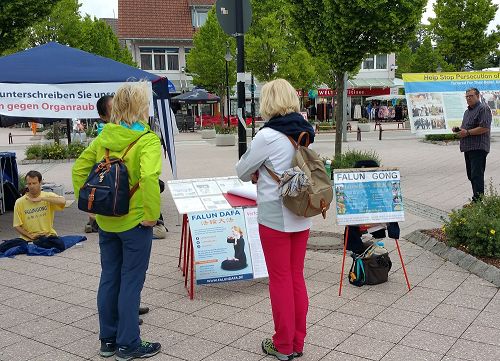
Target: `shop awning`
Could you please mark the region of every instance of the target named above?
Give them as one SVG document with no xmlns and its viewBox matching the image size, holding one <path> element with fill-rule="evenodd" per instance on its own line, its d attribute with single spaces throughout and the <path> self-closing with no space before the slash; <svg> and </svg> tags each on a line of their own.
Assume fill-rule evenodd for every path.
<svg viewBox="0 0 500 361">
<path fill-rule="evenodd" d="M 395 85 L 394 81 L 386 78 L 370 78 L 368 79 L 349 79 L 348 82 L 348 88 L 387 88 L 394 87 Z"/>
</svg>

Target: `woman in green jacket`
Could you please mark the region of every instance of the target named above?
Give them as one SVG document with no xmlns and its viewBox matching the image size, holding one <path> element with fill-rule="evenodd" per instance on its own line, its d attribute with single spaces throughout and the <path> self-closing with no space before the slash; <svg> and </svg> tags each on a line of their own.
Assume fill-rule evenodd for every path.
<svg viewBox="0 0 500 361">
<path fill-rule="evenodd" d="M 99 242 L 102 268 L 97 300 L 99 316 L 101 348 L 100 353 L 104 358 L 116 354 L 116 360 L 127 360 L 152 356 L 160 351 L 162 345 L 141 340 L 138 318 L 141 291 L 143 287 L 149 262 L 152 242 L 152 228 L 156 223 L 160 213 L 160 196 L 158 179 L 161 172 L 161 147 L 159 137 L 150 130 L 146 123 L 149 112 L 149 95 L 147 82 L 126 83 L 119 88 L 114 96 L 110 123 L 106 124 L 99 136 L 90 144 L 76 161 L 72 171 L 73 183 L 76 199 L 93 166 L 104 158 L 106 148 L 110 150 L 110 157 L 121 157 L 125 150 L 132 142 L 137 141 L 124 158 L 128 173 L 130 186 L 138 183 L 139 187 L 130 200 L 129 214 L 118 217 L 96 215 L 96 220 L 99 226 Z"/>
</svg>

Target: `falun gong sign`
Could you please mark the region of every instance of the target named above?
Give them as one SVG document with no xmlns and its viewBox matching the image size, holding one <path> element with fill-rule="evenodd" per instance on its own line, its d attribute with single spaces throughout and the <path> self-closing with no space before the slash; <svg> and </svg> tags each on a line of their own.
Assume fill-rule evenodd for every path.
<svg viewBox="0 0 500 361">
<path fill-rule="evenodd" d="M 400 180 L 400 171 L 395 169 L 365 168 L 367 169 L 343 169 L 334 172 L 334 188 L 336 204 L 336 217 L 338 225 L 350 225 L 380 223 L 395 222 L 404 221 L 404 208 Z"/>
</svg>

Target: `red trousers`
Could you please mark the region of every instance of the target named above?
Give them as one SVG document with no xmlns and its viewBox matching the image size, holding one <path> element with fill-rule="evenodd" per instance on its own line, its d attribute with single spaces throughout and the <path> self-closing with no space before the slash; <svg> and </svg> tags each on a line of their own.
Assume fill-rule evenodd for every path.
<svg viewBox="0 0 500 361">
<path fill-rule="evenodd" d="M 289 355 L 293 352 L 302 352 L 306 333 L 306 319 L 309 301 L 303 272 L 307 241 L 309 236 L 309 230 L 288 233 L 275 230 L 259 224 L 259 232 L 266 262 L 269 275 L 269 288 L 275 331 L 273 342 L 278 352 Z"/>
</svg>

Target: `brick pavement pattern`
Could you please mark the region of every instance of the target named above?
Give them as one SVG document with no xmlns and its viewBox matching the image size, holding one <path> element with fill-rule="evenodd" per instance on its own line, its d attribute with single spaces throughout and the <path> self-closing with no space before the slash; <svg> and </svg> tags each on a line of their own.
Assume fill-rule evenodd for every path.
<svg viewBox="0 0 500 361">
<path fill-rule="evenodd" d="M 400 241 L 413 289 L 407 293 L 401 266 L 392 241 L 386 240 L 393 264 L 388 283 L 375 286 L 354 287 L 345 282 L 342 297 L 338 296 L 341 260 L 341 251 L 307 251 L 305 272 L 310 298 L 309 322 L 303 361 L 408 360 L 449 361 L 472 360 L 500 360 L 500 291 L 490 283 L 405 240 Z M 197 287 L 195 300 L 189 302 L 177 264 L 180 233 L 179 219 L 167 190 L 163 195 L 162 209 L 170 232 L 165 240 L 154 240 L 150 265 L 141 303 L 151 308 L 141 328 L 143 339 L 162 342 L 163 352 L 151 360 L 225 361 L 230 360 L 272 360 L 260 351 L 261 340 L 272 335 L 273 326 L 266 280 L 240 282 Z M 0 259 L 0 361 L 30 360 L 49 361 L 103 360 L 98 354 L 98 330 L 96 295 L 100 271 L 97 235 L 91 233 L 81 247 L 75 247 L 53 257 L 34 257 L 18 256 L 13 259 Z M 407 221 L 401 225 L 403 236 L 418 228 L 439 227 L 439 216 L 465 203 L 471 192 L 465 173 L 463 158 L 455 145 L 441 146 L 422 143 L 406 131 L 385 131 L 383 141 L 378 141 L 375 133 L 363 134 L 363 142 L 355 142 L 355 133 L 351 134 L 344 148 L 374 150 L 382 156 L 384 166 L 401 168 L 403 180 L 403 195 L 406 199 Z M 212 141 L 201 141 L 200 134 L 180 134 L 176 140 L 180 178 L 233 175 L 237 156 L 236 147 L 215 147 Z M 56 228 L 60 234 L 82 233 L 87 217 L 73 206 L 56 216 Z M 70 191 L 70 163 L 45 165 L 21 165 L 21 173 L 33 168 L 43 170 L 45 180 L 62 184 Z M 500 138 L 495 136 L 485 173 L 499 186 Z M 333 154 L 333 134 L 319 135 L 315 148 L 323 155 Z M 0 216 L 0 239 L 10 238 L 16 235 L 11 228 L 12 216 L 11 212 Z M 315 219 L 313 230 L 339 232 L 331 211 L 327 220 Z M 8 132 L 0 129 L 0 150 L 15 150 L 22 160 L 24 145 L 5 146 Z M 164 161 L 164 179 L 169 179 L 168 161 Z"/>
</svg>

